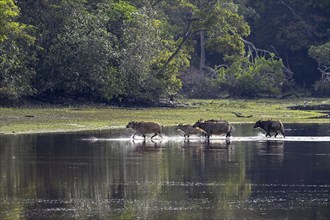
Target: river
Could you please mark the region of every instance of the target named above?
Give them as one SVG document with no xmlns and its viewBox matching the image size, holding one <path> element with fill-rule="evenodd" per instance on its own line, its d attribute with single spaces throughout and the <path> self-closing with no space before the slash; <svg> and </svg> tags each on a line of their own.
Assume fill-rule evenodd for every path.
<svg viewBox="0 0 330 220">
<path fill-rule="evenodd" d="M 170 127 L 165 128 L 165 139 L 145 140 L 131 140 L 132 132 L 126 129 L 116 129 L 88 132 L 6 135 L 0 135 L 0 219 L 169 219 L 330 219 L 330 124 L 285 124 L 286 137 L 268 138 L 258 129 L 254 130 L 252 124 L 235 125 L 232 139 L 227 141 L 222 137 L 213 137 L 210 141 L 197 137 L 185 140 L 181 134 Z"/>
</svg>

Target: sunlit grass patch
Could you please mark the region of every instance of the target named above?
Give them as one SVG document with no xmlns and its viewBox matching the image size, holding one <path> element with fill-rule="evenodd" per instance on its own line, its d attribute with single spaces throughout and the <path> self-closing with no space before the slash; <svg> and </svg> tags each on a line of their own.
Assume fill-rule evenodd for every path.
<svg viewBox="0 0 330 220">
<path fill-rule="evenodd" d="M 183 99 L 177 101 L 177 107 L 157 108 L 124 108 L 104 106 L 100 107 L 88 106 L 70 107 L 50 108 L 37 107 L 31 108 L 0 108 L 0 133 L 13 133 L 48 132 L 90 130 L 103 129 L 118 126 L 124 127 L 130 121 L 157 121 L 166 126 L 174 125 L 180 123 L 188 123 L 192 124 L 200 119 L 223 119 L 233 123 L 253 123 L 260 119 L 269 119 L 280 120 L 284 123 L 292 122 L 305 123 L 329 123 L 329 119 L 319 119 L 315 118 L 323 115 L 319 111 L 303 110 L 289 110 L 289 106 L 309 104 L 308 105 L 330 104 L 330 99 L 308 99 L 310 100 L 296 99 L 283 100 L 275 99 L 245 100 L 234 99 L 212 100 L 193 100 Z M 233 113 L 237 113 L 244 117 L 238 117 Z"/>
</svg>

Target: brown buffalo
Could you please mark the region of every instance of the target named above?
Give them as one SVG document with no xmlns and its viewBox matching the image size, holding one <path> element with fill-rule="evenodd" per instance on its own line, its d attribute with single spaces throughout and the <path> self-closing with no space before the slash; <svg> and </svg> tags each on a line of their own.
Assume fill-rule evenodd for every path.
<svg viewBox="0 0 330 220">
<path fill-rule="evenodd" d="M 275 132 L 275 138 L 278 134 L 279 131 L 285 138 L 284 128 L 283 124 L 279 121 L 275 121 L 271 120 L 265 121 L 260 120 L 255 123 L 254 128 L 258 128 L 258 127 L 263 129 L 266 133 L 266 138 L 267 136 L 271 137 L 270 131 L 271 132 Z"/>
<path fill-rule="evenodd" d="M 188 137 L 189 139 L 189 135 L 204 135 L 205 137 L 206 133 L 206 132 L 200 128 L 198 127 L 193 127 L 192 125 L 188 124 L 180 124 L 176 126 L 175 125 L 175 130 L 182 130 L 180 131 L 184 132 L 184 137 Z"/>
<path fill-rule="evenodd" d="M 152 133 L 155 135 L 151 136 L 151 139 L 157 135 L 158 135 L 161 137 L 162 137 L 161 133 L 162 127 L 159 123 L 155 122 L 146 122 L 140 121 L 142 122 L 136 122 L 132 121 L 127 124 L 126 128 L 130 128 L 134 130 L 135 132 L 134 136 L 133 134 L 133 140 L 137 133 L 141 134 L 144 138 L 144 139 L 146 138 L 145 134 L 149 134 Z"/>
<path fill-rule="evenodd" d="M 205 137 L 206 136 L 208 139 L 212 134 L 217 135 L 226 134 L 226 137 L 230 137 L 233 130 L 233 126 L 231 124 L 224 120 L 213 120 L 203 121 L 199 120 L 192 126 L 194 127 L 198 127 L 205 131 L 206 133 Z"/>
</svg>

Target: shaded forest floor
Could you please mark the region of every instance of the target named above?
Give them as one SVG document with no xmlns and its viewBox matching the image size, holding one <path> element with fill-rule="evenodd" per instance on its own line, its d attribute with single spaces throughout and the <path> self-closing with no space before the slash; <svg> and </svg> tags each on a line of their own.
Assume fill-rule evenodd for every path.
<svg viewBox="0 0 330 220">
<path fill-rule="evenodd" d="M 330 99 L 312 98 L 305 99 L 299 98 L 294 99 L 271 99 L 249 100 L 230 99 L 212 100 L 181 99 L 174 102 L 172 107 L 142 108 L 124 108 L 109 106 L 89 106 L 89 105 L 54 107 L 33 106 L 26 107 L 12 108 L 0 107 L 0 134 L 8 134 L 46 132 L 58 132 L 88 130 L 108 129 L 112 127 L 123 127 L 130 121 L 157 121 L 166 126 L 171 126 L 180 123 L 188 123 L 192 124 L 200 119 L 224 119 L 232 123 L 253 123 L 260 119 L 272 119 L 280 120 L 284 123 L 292 122 L 301 123 L 329 123 L 330 105 Z"/>
</svg>

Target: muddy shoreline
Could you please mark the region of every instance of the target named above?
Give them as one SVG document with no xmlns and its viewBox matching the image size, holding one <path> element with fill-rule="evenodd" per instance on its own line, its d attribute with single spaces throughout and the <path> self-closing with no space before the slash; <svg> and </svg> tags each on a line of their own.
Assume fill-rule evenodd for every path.
<svg viewBox="0 0 330 220">
<path fill-rule="evenodd" d="M 330 118 L 330 104 L 322 104 L 318 105 L 305 105 L 289 106 L 288 108 L 292 110 L 300 110 L 311 111 L 315 111 L 324 114 L 324 115 L 316 117 L 308 117 L 311 119 L 326 119 Z"/>
</svg>

